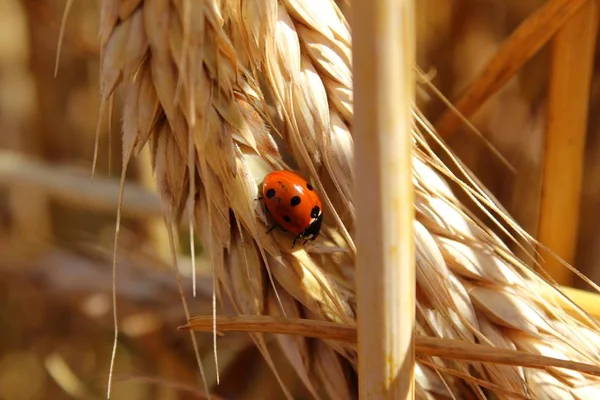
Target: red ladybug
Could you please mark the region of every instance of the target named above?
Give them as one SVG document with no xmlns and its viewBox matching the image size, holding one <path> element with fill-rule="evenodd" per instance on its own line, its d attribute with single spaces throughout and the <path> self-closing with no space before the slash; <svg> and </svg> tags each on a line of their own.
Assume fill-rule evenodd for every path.
<svg viewBox="0 0 600 400">
<path fill-rule="evenodd" d="M 292 249 L 298 239 L 304 239 L 304 245 L 309 240 L 315 240 L 320 233 L 323 217 L 321 200 L 311 184 L 299 175 L 287 170 L 273 171 L 264 177 L 262 188 L 262 197 L 258 198 L 264 200 L 266 211 L 272 216 L 276 223 L 271 227 L 267 233 L 271 232 L 275 227 L 279 227 L 284 231 L 288 231 L 296 235 L 293 242 Z"/>
</svg>

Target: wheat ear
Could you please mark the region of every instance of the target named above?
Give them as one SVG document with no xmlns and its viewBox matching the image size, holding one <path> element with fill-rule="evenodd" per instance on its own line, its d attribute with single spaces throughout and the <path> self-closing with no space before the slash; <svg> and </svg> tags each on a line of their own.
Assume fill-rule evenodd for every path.
<svg viewBox="0 0 600 400">
<path fill-rule="evenodd" d="M 299 316 L 342 323 L 355 320 L 352 191 L 351 89 L 345 77 L 351 76 L 349 32 L 334 3 L 262 0 L 258 2 L 141 0 L 137 2 L 104 1 L 108 11 L 103 25 L 105 58 L 113 55 L 103 70 L 103 93 L 108 94 L 120 83 L 127 101 L 124 131 L 135 152 L 149 141 L 155 158 L 155 169 L 163 201 L 175 219 L 183 210 L 192 178 L 196 186 L 194 214 L 196 229 L 208 251 L 222 290 L 232 299 L 238 313 Z M 417 316 L 419 333 L 576 360 L 597 365 L 600 337 L 593 330 L 595 321 L 579 322 L 554 303 L 529 289 L 535 286 L 554 287 L 511 254 L 507 247 L 457 200 L 446 181 L 452 181 L 502 225 L 514 230 L 515 225 L 476 182 L 453 175 L 423 139 L 435 136 L 423 119 L 413 135 L 419 149 L 413 163 L 413 177 L 416 187 L 416 236 L 418 301 Z M 420 397 L 487 397 L 495 390 L 496 398 L 508 398 L 510 394 L 540 398 L 596 398 L 600 393 L 597 378 L 564 369 L 532 370 L 481 362 L 423 357 L 417 366 L 417 391 Z M 297 164 L 328 198 L 328 221 L 316 246 L 290 251 L 290 237 L 280 231 L 267 235 L 266 217 L 258 201 L 257 185 L 269 171 L 287 166 L 276 144 L 277 134 L 266 127 L 281 118 L 283 139 Z M 330 341 L 312 347 L 306 339 L 278 339 L 301 379 L 315 397 L 350 398 L 353 394 L 351 378 L 345 371 L 356 366 L 356 353 L 352 345 Z M 190 179 L 188 161 L 190 132 L 195 149 L 194 173 Z M 262 335 L 254 334 L 255 341 L 269 362 Z M 264 107 L 270 95 L 276 112 Z M 264 82 L 262 91 L 256 82 Z"/>
<path fill-rule="evenodd" d="M 104 58 L 102 73 L 102 99 L 107 98 L 119 85 L 126 100 L 123 128 L 124 144 L 135 156 L 147 142 L 151 147 L 156 178 L 169 221 L 177 221 L 183 210 L 190 187 L 188 138 L 191 133 L 195 149 L 195 202 L 194 213 L 196 228 L 211 259 L 222 290 L 230 296 L 239 312 L 259 314 L 267 312 L 264 301 L 265 295 L 279 297 L 274 284 L 275 280 L 307 309 L 323 319 L 352 319 L 353 315 L 347 300 L 335 290 L 333 282 L 310 255 L 302 250 L 291 254 L 288 237 L 281 233 L 266 234 L 266 218 L 257 199 L 257 184 L 268 171 L 285 167 L 274 141 L 261 118 L 263 98 L 252 78 L 237 61 L 235 50 L 222 28 L 222 18 L 216 1 L 193 2 L 152 0 L 136 3 L 113 1 L 105 1 L 101 30 Z M 261 334 L 253 338 L 266 359 L 271 361 Z M 268 283 L 262 278 L 265 269 L 274 282 Z M 283 311 L 283 301 L 280 297 L 277 301 Z M 339 367 L 327 371 L 341 371 Z M 341 374 L 336 380 L 345 380 Z M 334 357 L 332 362 L 341 362 Z"/>
<path fill-rule="evenodd" d="M 415 137 L 422 149 L 415 161 L 415 178 L 419 184 L 417 239 L 419 272 L 418 284 L 427 301 L 419 305 L 420 327 L 429 334 L 454 337 L 510 348 L 524 346 L 506 333 L 506 326 L 514 329 L 530 327 L 552 315 L 556 323 L 571 327 L 577 336 L 591 333 L 564 313 L 560 308 L 528 293 L 527 288 L 529 284 L 551 285 L 527 269 L 510 255 L 497 237 L 493 236 L 457 201 L 438 173 L 454 181 L 459 181 L 434 155 L 421 135 L 415 130 Z M 342 115 L 343 130 L 349 133 L 351 126 L 351 66 L 347 60 L 350 49 L 346 24 L 332 2 L 290 1 L 279 2 L 265 1 L 253 3 L 230 1 L 224 5 L 236 47 L 253 70 L 263 74 L 286 123 L 285 141 L 301 168 L 307 170 L 314 176 L 314 170 L 332 172 L 324 167 L 324 156 L 342 163 L 352 159 L 352 145 L 347 150 L 343 145 L 328 147 L 322 137 L 333 142 L 339 138 L 328 122 Z M 475 366 L 478 372 L 493 382 L 521 394 L 556 390 L 541 384 L 545 374 L 537 372 L 526 378 L 523 369 L 487 365 Z M 495 205 L 488 193 L 470 180 L 462 185 L 484 208 Z M 343 198 L 345 204 L 338 208 L 341 214 L 351 206 L 351 197 L 343 197 L 338 185 L 324 187 L 332 198 Z M 465 238 L 464 232 L 454 233 L 450 222 L 485 234 Z M 427 385 L 426 380 L 420 380 L 421 385 L 457 390 L 451 379 L 445 374 L 436 375 L 447 380 L 446 385 Z M 466 374 L 474 365 L 456 361 L 448 366 Z M 352 175 L 337 174 L 334 178 L 352 188 Z M 489 276 L 486 280 L 472 280 L 470 268 Z M 510 300 L 509 307 L 498 307 L 493 299 Z M 569 339 L 551 327 L 550 333 L 568 343 Z M 515 227 L 514 223 L 506 216 L 498 223 Z M 589 362 L 595 362 L 594 352 L 583 351 Z M 483 397 L 483 391 L 475 384 L 471 384 L 473 391 Z M 578 354 L 581 350 L 578 346 L 571 346 L 571 351 Z M 494 212 L 504 215 L 504 211 L 496 205 Z M 352 227 L 352 217 L 343 221 Z M 429 127 L 425 123 L 421 130 L 426 132 Z M 538 327 L 529 333 L 536 334 Z"/>
</svg>

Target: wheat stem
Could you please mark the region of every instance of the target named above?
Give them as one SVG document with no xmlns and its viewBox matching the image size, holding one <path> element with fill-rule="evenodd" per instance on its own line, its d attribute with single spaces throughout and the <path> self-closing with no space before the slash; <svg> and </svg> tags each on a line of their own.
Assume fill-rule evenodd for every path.
<svg viewBox="0 0 600 400">
<path fill-rule="evenodd" d="M 415 93 L 415 51 L 414 2 L 410 0 L 387 0 L 378 2 L 356 1 L 353 5 L 354 86 L 355 98 L 354 127 L 356 160 L 355 165 L 357 194 L 357 264 L 356 281 L 358 320 L 359 391 L 361 398 L 414 399 L 414 342 L 413 333 L 415 310 L 415 273 L 413 221 L 414 217 L 414 190 L 412 186 L 412 111 Z"/>
<path fill-rule="evenodd" d="M 590 0 L 566 23 L 556 35 L 552 44 L 552 58 L 547 123 L 542 195 L 541 201 L 538 239 L 571 265 L 574 261 L 577 241 L 580 199 L 584 163 L 590 90 L 593 73 L 598 25 L 598 1 Z M 564 285 L 573 286 L 574 277 L 571 272 L 552 257 L 547 257 L 544 267 L 557 282 Z M 541 256 L 547 256 L 547 252 L 542 252 Z"/>
</svg>

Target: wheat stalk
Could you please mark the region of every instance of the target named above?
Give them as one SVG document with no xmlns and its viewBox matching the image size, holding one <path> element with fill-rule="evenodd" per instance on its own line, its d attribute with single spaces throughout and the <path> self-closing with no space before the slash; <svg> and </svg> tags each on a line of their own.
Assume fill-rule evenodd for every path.
<svg viewBox="0 0 600 400">
<path fill-rule="evenodd" d="M 334 2 L 201 0 L 104 0 L 100 35 L 103 49 L 101 98 L 105 105 L 118 86 L 125 99 L 123 127 L 124 164 L 147 144 L 151 146 L 156 177 L 168 222 L 175 223 L 183 212 L 192 189 L 195 228 L 207 250 L 219 282 L 218 292 L 228 295 L 239 314 L 282 316 L 352 324 L 355 318 L 354 256 L 352 238 L 354 222 L 353 189 L 352 97 L 349 29 Z M 425 137 L 437 138 L 423 119 L 413 135 L 419 149 L 413 161 L 413 177 L 416 187 L 417 332 L 425 336 L 448 338 L 598 365 L 599 335 L 593 331 L 596 323 L 588 317 L 583 324 L 565 312 L 558 302 L 529 289 L 533 287 L 553 287 L 513 257 L 507 247 L 457 200 L 444 179 L 452 180 L 514 237 L 532 243 L 460 164 L 461 176 L 455 176 L 426 143 Z M 493 391 L 498 398 L 508 397 L 506 389 L 521 396 L 540 398 L 596 398 L 600 393 L 597 378 L 562 368 L 539 370 L 423 355 L 416 367 L 416 390 L 419 398 L 446 396 L 486 398 Z M 258 201 L 257 185 L 269 171 L 287 167 L 285 150 L 276 141 L 290 149 L 292 161 L 314 181 L 327 200 L 326 221 L 322 236 L 314 245 L 291 252 L 289 235 L 275 231 L 267 235 L 267 219 Z M 356 352 L 353 346 L 330 340 L 314 343 L 304 338 L 278 336 L 278 341 L 302 381 L 315 398 L 352 399 L 355 390 L 346 369 L 356 369 Z M 261 333 L 251 335 L 277 377 L 277 367 L 272 363 Z M 273 126 L 281 127 L 282 142 L 279 137 Z"/>
<path fill-rule="evenodd" d="M 403 399 L 411 400 L 415 399 L 415 315 L 416 305 L 414 223 L 414 186 L 412 180 L 412 164 L 414 145 L 412 134 L 414 123 L 412 110 L 415 106 L 416 68 L 415 4 L 413 0 L 383 0 L 375 5 L 369 0 L 353 2 L 353 33 L 354 91 L 357 97 L 354 118 L 356 146 L 356 186 L 360 189 L 356 194 L 358 206 L 356 239 L 359 250 L 356 261 L 356 282 L 358 325 L 358 358 L 359 398 Z"/>
</svg>

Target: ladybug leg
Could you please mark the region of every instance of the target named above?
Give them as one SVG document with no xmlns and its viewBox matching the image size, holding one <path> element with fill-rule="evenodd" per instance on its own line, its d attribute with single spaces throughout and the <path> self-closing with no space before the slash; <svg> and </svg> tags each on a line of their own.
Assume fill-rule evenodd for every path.
<svg viewBox="0 0 600 400">
<path fill-rule="evenodd" d="M 277 224 L 273 224 L 275 225 L 272 225 L 266 233 L 268 234 L 272 231 L 277 227 Z"/>
<path fill-rule="evenodd" d="M 291 248 L 292 250 L 295 246 L 296 242 L 297 241 L 299 237 L 297 236 L 296 236 L 293 241 L 292 248 Z"/>
<path fill-rule="evenodd" d="M 304 246 L 308 241 L 310 239 L 305 239 L 303 243 Z"/>
</svg>

